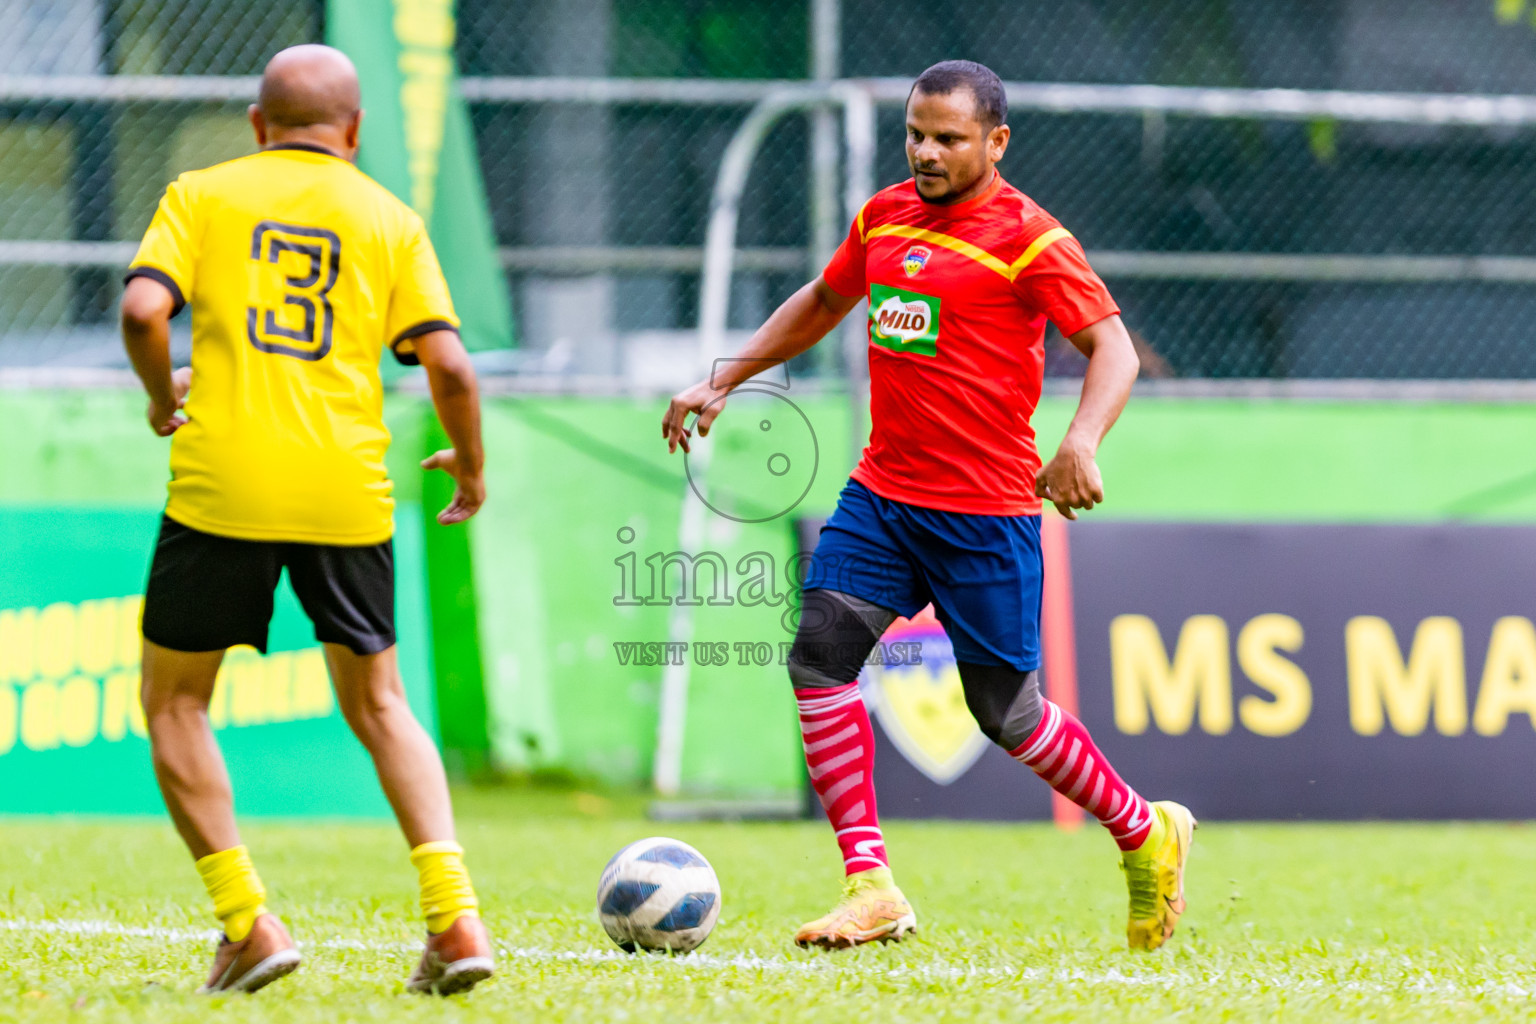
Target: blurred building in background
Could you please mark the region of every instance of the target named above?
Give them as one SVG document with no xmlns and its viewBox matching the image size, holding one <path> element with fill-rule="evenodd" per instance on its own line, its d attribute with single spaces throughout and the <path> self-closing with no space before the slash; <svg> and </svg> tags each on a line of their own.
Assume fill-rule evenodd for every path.
<svg viewBox="0 0 1536 1024">
<path fill-rule="evenodd" d="M 821 77 L 911 77 L 932 61 L 961 56 L 986 62 L 1008 82 L 1536 96 L 1536 5 L 1523 0 L 1302 0 L 1281 4 L 1263 0 L 980 0 L 962 5 L 917 5 L 881 0 L 459 0 L 457 48 L 521 345 L 485 367 L 557 379 L 573 374 L 644 380 L 698 324 L 699 268 L 712 185 L 726 141 L 770 82 Z M 1509 378 L 1536 375 L 1536 129 L 1535 98 L 1481 124 L 1447 123 L 1428 99 L 1391 123 L 1326 116 L 1219 116 L 1144 103 L 1134 112 L 1066 112 L 1015 104 L 1005 175 L 1067 223 L 1095 257 L 1138 335 L 1175 377 Z M 250 151 L 244 112 L 255 74 L 278 47 L 324 38 L 324 3 L 312 0 L 276 5 L 260 0 L 8 0 L 0 15 L 0 365 L 121 366 L 113 329 L 118 277 L 166 182 L 176 174 Z M 782 121 L 757 159 L 743 211 L 731 325 L 748 329 L 812 273 L 829 240 L 813 238 L 812 120 L 809 114 Z M 877 185 L 905 178 L 900 104 L 880 105 Z M 1077 364 L 1064 354 L 1050 365 L 1068 375 Z M 835 361 L 819 356 L 806 369 L 831 369 Z M 1251 111 L 1271 101 L 1248 93 Z"/>
</svg>

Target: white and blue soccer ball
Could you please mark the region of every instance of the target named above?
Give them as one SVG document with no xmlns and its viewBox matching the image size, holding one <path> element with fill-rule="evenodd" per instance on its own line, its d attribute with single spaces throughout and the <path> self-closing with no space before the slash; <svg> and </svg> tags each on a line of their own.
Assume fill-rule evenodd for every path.
<svg viewBox="0 0 1536 1024">
<path fill-rule="evenodd" d="M 654 837 L 633 842 L 614 855 L 601 874 L 597 895 L 598 910 L 605 932 L 626 952 L 642 950 L 681 953 L 695 949 L 708 937 L 718 918 L 721 905 L 720 887 L 713 868 L 697 850 L 685 843 L 670 838 Z"/>
</svg>

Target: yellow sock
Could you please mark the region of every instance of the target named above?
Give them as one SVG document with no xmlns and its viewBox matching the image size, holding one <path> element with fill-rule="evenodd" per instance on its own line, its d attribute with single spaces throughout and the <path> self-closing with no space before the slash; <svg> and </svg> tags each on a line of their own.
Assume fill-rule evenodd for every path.
<svg viewBox="0 0 1536 1024">
<path fill-rule="evenodd" d="M 267 912 L 264 902 L 266 892 L 255 870 L 246 846 L 241 845 L 196 860 L 196 867 L 214 904 L 214 911 L 230 941 L 239 942 L 248 936 L 257 917 Z"/>
<path fill-rule="evenodd" d="M 463 848 L 454 842 L 439 841 L 422 844 L 411 851 L 410 860 L 418 869 L 420 880 L 420 905 L 426 917 L 428 931 L 435 935 L 447 930 L 462 915 L 478 916 L 478 901 L 463 861 Z"/>
</svg>

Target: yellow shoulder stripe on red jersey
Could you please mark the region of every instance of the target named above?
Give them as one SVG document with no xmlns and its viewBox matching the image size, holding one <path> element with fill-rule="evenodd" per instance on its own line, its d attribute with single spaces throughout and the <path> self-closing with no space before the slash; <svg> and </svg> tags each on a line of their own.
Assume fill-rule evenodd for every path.
<svg viewBox="0 0 1536 1024">
<path fill-rule="evenodd" d="M 1027 247 L 1025 251 L 1008 269 L 1008 276 L 1011 282 L 1037 258 L 1042 251 L 1060 239 L 1072 237 L 1070 232 L 1061 227 L 1057 227 L 1041 234 Z"/>
<path fill-rule="evenodd" d="M 944 233 L 902 224 L 883 224 L 870 229 L 866 237 L 868 239 L 885 236 L 895 236 L 926 242 L 949 249 L 976 261 L 1005 277 L 1009 277 L 1009 267 L 1002 260 L 969 242 Z"/>
<path fill-rule="evenodd" d="M 1073 237 L 1066 229 L 1059 227 L 1048 230 L 1036 238 L 1011 266 L 998 257 L 967 241 L 944 233 L 902 224 L 884 224 L 872 228 L 863 236 L 865 240 L 885 236 L 902 237 L 937 245 L 958 253 L 979 263 L 1010 281 L 1015 280 L 1047 247 L 1063 238 Z M 862 227 L 862 209 L 859 221 Z"/>
</svg>

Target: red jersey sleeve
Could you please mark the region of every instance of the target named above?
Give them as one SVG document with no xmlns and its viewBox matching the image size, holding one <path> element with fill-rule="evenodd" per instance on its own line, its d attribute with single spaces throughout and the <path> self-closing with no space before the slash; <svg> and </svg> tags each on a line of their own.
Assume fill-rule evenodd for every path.
<svg viewBox="0 0 1536 1024">
<path fill-rule="evenodd" d="M 868 209 L 867 203 L 852 224 L 848 235 L 840 245 L 823 271 L 822 277 L 835 292 L 846 297 L 862 297 L 866 290 L 866 266 L 867 250 L 864 238 L 864 222 Z"/>
<path fill-rule="evenodd" d="M 1070 235 L 1064 233 L 1048 243 L 1022 269 L 1014 280 L 1014 289 L 1019 298 L 1032 309 L 1044 314 L 1064 336 L 1069 336 L 1120 311 L 1104 283 L 1092 269 L 1080 244 Z M 1062 230 L 1052 227 L 1051 232 Z"/>
</svg>

